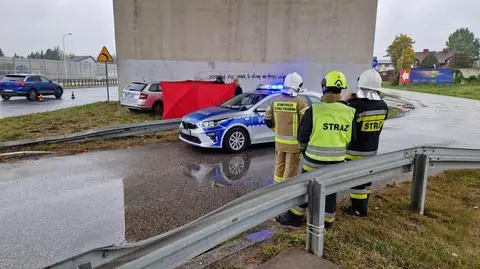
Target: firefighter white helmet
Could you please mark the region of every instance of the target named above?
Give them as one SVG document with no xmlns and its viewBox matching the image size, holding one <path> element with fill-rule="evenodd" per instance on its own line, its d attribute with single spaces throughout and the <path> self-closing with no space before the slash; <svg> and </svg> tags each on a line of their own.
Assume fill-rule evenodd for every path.
<svg viewBox="0 0 480 269">
<path fill-rule="evenodd" d="M 357 97 L 362 98 L 367 98 L 371 100 L 381 100 L 381 97 L 379 95 L 379 90 L 381 89 L 382 79 L 380 75 L 376 70 L 372 69 L 368 69 L 361 74 L 358 81 L 356 92 Z"/>
<path fill-rule="evenodd" d="M 358 82 L 358 87 L 360 88 L 377 91 L 381 88 L 382 80 L 381 76 L 380 75 L 377 71 L 373 69 L 371 69 L 364 71 L 360 76 Z"/>
<path fill-rule="evenodd" d="M 294 72 L 286 75 L 284 82 L 284 88 L 282 92 L 289 95 L 296 96 L 300 90 L 303 84 L 303 79 L 298 73 Z"/>
<path fill-rule="evenodd" d="M 303 83 L 303 79 L 302 78 L 298 73 L 294 72 L 295 73 L 290 73 L 286 75 L 284 82 L 284 87 L 287 88 L 293 89 L 298 91 L 301 87 Z"/>
</svg>

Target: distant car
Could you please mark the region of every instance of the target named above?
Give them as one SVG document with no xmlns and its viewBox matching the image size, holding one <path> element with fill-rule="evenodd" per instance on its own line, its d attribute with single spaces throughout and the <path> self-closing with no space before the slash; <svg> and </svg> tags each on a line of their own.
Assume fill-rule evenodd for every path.
<svg viewBox="0 0 480 269">
<path fill-rule="evenodd" d="M 19 96 L 24 96 L 31 101 L 35 101 L 40 94 L 45 95 L 54 95 L 57 99 L 61 98 L 63 94 L 63 90 L 62 86 L 45 77 L 40 75 L 18 74 L 9 74 L 2 78 L 0 82 L 0 95 L 3 100 L 8 100 L 12 97 Z"/>
<path fill-rule="evenodd" d="M 163 96 L 161 87 L 160 82 L 153 82 L 149 83 L 139 82 L 132 82 L 122 90 L 121 101 L 121 106 L 127 107 L 132 111 L 138 110 L 139 111 L 151 111 L 159 115 L 163 115 Z"/>
<path fill-rule="evenodd" d="M 220 148 L 226 151 L 235 153 L 243 151 L 251 144 L 269 143 L 274 141 L 274 134 L 272 130 L 265 125 L 264 120 L 265 113 L 267 108 L 272 102 L 274 97 L 280 95 L 281 85 L 261 85 L 256 91 L 244 93 L 234 97 L 217 107 L 213 107 L 196 111 L 183 117 L 180 127 L 180 139 L 183 141 L 192 145 L 207 148 Z M 304 91 L 299 94 L 304 97 L 309 105 L 317 102 L 321 102 L 322 93 L 311 91 Z"/>
</svg>

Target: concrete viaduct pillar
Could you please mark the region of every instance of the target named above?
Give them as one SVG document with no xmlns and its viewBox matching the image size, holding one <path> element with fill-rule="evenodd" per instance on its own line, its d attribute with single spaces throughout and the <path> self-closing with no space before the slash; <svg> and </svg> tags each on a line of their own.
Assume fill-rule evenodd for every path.
<svg viewBox="0 0 480 269">
<path fill-rule="evenodd" d="M 120 87 L 133 80 L 177 80 L 208 79 L 218 74 L 226 75 L 226 82 L 238 77 L 245 90 L 253 90 L 258 83 L 269 83 L 279 81 L 286 72 L 297 71 L 304 77 L 306 89 L 320 89 L 320 81 L 327 70 L 336 69 L 343 71 L 348 76 L 350 89 L 355 86 L 358 75 L 371 65 L 373 51 L 377 5 L 377 0 L 113 0 L 114 8 L 116 43 L 119 66 L 118 70 Z"/>
</svg>

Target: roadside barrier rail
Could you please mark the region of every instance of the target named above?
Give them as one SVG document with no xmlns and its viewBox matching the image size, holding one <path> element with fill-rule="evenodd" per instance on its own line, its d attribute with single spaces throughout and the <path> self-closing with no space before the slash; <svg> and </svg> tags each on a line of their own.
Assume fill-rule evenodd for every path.
<svg viewBox="0 0 480 269">
<path fill-rule="evenodd" d="M 411 194 L 411 208 L 420 214 L 424 212 L 427 181 L 429 169 L 451 169 L 480 168 L 480 149 L 441 148 L 433 147 L 417 147 L 384 154 L 360 160 L 327 166 L 310 173 L 302 174 L 284 183 L 265 187 L 241 197 L 210 213 L 190 223 L 168 232 L 139 242 L 95 249 L 60 262 L 47 268 L 77 269 L 100 268 L 174 268 L 211 249 L 219 244 L 284 212 L 290 208 L 308 201 L 307 250 L 318 256 L 323 256 L 324 234 L 325 195 L 340 192 L 361 184 L 389 179 L 399 174 L 413 172 L 413 178 Z"/>
<path fill-rule="evenodd" d="M 119 85 L 118 84 L 118 80 L 115 78 L 111 79 L 61 79 L 54 80 L 59 83 L 64 87 L 94 87 L 105 86 L 108 80 L 108 85 L 113 86 Z"/>
<path fill-rule="evenodd" d="M 162 120 L 139 123 L 118 125 L 95 129 L 75 134 L 63 136 L 56 136 L 44 138 L 10 141 L 0 142 L 0 149 L 23 146 L 29 146 L 41 144 L 64 143 L 69 142 L 88 141 L 102 139 L 109 139 L 125 137 L 155 132 L 173 130 L 178 128 L 181 122 L 180 118 L 170 120 Z"/>
</svg>

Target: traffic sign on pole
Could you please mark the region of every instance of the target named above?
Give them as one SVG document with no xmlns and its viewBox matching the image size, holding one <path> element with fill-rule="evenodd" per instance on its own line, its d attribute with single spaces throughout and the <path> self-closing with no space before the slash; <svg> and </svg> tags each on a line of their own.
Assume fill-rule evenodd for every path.
<svg viewBox="0 0 480 269">
<path fill-rule="evenodd" d="M 374 57 L 372 63 L 372 68 L 376 68 L 378 65 L 378 61 L 377 57 Z"/>
<path fill-rule="evenodd" d="M 104 46 L 101 51 L 97 58 L 97 62 L 113 62 L 113 58 L 110 53 L 105 46 Z"/>
<path fill-rule="evenodd" d="M 110 53 L 105 46 L 104 46 L 101 51 L 97 58 L 97 62 L 104 62 L 105 64 L 106 80 L 105 80 L 107 91 L 107 102 L 109 102 L 109 93 L 108 74 L 108 62 L 113 62 L 113 58 Z"/>
</svg>

